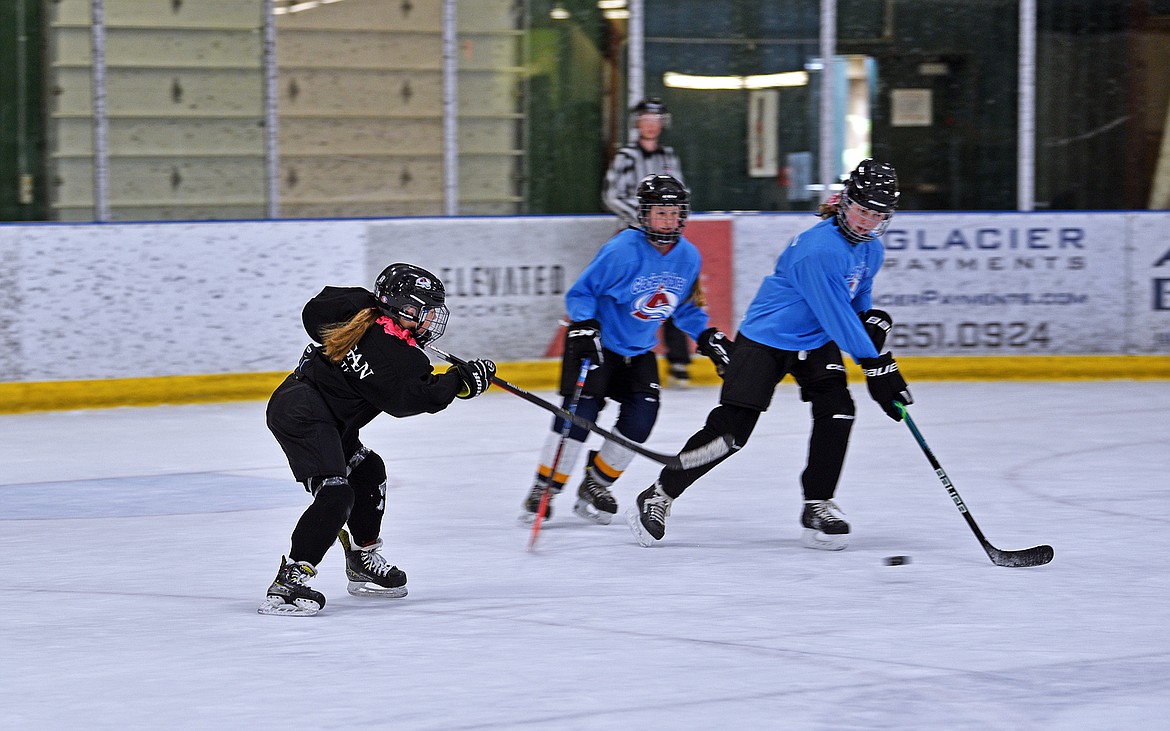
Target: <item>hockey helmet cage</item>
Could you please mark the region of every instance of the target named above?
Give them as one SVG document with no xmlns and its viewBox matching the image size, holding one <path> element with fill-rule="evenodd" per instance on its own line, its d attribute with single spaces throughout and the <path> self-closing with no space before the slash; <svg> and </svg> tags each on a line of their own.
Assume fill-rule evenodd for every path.
<svg viewBox="0 0 1170 731">
<path fill-rule="evenodd" d="M 382 312 L 391 317 L 417 323 L 414 335 L 416 342 L 421 346 L 438 339 L 443 333 L 450 314 L 445 304 L 445 288 L 440 279 L 430 272 L 420 267 L 404 263 L 395 263 L 385 268 L 376 280 L 375 295 Z"/>
<path fill-rule="evenodd" d="M 875 239 L 884 234 L 898 206 L 900 194 L 896 172 L 891 164 L 865 159 L 855 168 L 846 181 L 839 200 L 836 219 L 839 230 L 853 244 Z M 849 222 L 860 214 L 873 220 L 873 214 L 878 214 L 878 220 L 872 225 L 866 225 L 864 231 L 858 230 L 858 224 Z M 859 212 L 858 208 L 864 209 L 870 213 Z"/>
<path fill-rule="evenodd" d="M 651 174 L 642 179 L 638 186 L 636 193 L 639 203 L 639 221 L 650 242 L 656 246 L 669 246 L 678 242 L 688 216 L 690 207 L 690 193 L 682 183 L 672 176 L 663 174 Z M 678 218 L 676 226 L 670 231 L 650 227 L 650 210 L 656 206 L 678 206 Z"/>
</svg>

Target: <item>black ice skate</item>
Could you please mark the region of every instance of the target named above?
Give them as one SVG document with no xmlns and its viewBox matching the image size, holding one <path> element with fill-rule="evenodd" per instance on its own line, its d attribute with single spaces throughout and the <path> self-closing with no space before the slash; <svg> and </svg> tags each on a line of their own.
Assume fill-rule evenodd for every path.
<svg viewBox="0 0 1170 731">
<path fill-rule="evenodd" d="M 635 505 L 626 511 L 626 521 L 642 547 L 650 547 L 656 542 L 661 540 L 665 533 L 665 520 L 670 514 L 670 509 L 673 499 L 664 492 L 657 480 L 654 485 L 638 495 Z"/>
<path fill-rule="evenodd" d="M 553 497 L 562 491 L 563 485 L 551 482 L 542 476 L 538 476 L 530 492 L 523 502 L 523 511 L 519 517 L 520 522 L 526 525 L 533 524 L 539 511 L 542 498 L 545 492 L 549 491 L 547 503 L 543 520 L 551 520 L 553 513 Z"/>
<path fill-rule="evenodd" d="M 573 507 L 573 513 L 584 519 L 602 525 L 607 525 L 611 523 L 613 514 L 617 512 L 617 503 L 609 489 L 595 478 L 590 469 L 587 468 L 585 477 L 578 489 L 578 498 Z"/>
<path fill-rule="evenodd" d="M 388 598 L 401 598 L 407 595 L 407 575 L 395 566 L 389 565 L 379 552 L 383 542 L 379 538 L 375 543 L 364 547 L 353 545 L 349 534 L 343 528 L 338 535 L 345 551 L 346 573 L 349 581 L 347 589 L 351 595 L 361 597 Z"/>
<path fill-rule="evenodd" d="M 839 506 L 831 500 L 806 500 L 801 518 L 803 528 L 802 543 L 805 547 L 823 550 L 844 550 L 848 544 L 849 524 L 839 517 L 834 511 L 840 512 Z"/>
<path fill-rule="evenodd" d="M 282 563 L 276 578 L 269 588 L 264 603 L 257 609 L 260 614 L 295 616 L 313 616 L 327 604 L 324 595 L 308 586 L 306 582 L 317 574 L 316 568 L 306 562 L 292 562 L 282 556 Z"/>
<path fill-rule="evenodd" d="M 678 387 L 684 387 L 688 386 L 690 381 L 689 374 L 689 368 L 687 364 L 679 363 L 671 363 L 669 369 L 670 385 Z"/>
</svg>

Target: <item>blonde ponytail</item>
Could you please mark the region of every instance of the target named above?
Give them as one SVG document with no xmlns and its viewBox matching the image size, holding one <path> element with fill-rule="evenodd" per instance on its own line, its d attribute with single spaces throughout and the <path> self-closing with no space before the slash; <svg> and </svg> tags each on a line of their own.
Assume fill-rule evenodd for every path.
<svg viewBox="0 0 1170 731">
<path fill-rule="evenodd" d="M 822 219 L 827 219 L 836 216 L 839 209 L 839 196 L 833 196 L 828 200 L 820 204 L 818 208 L 817 215 Z"/>
<path fill-rule="evenodd" d="M 324 327 L 321 332 L 323 340 L 325 354 L 329 360 L 335 363 L 340 363 L 347 353 L 355 347 L 370 326 L 381 316 L 381 312 L 376 308 L 367 308 L 357 313 L 347 322 Z"/>
</svg>

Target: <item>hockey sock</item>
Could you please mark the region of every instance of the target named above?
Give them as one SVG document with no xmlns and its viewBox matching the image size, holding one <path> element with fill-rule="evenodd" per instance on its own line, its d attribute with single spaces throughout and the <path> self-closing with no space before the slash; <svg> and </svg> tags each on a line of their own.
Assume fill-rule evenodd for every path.
<svg viewBox="0 0 1170 731">
<path fill-rule="evenodd" d="M 732 434 L 738 447 L 742 448 L 747 442 L 757 422 L 761 412 L 743 407 L 731 405 L 720 405 L 709 414 L 706 424 L 688 440 L 682 451 L 693 449 L 703 446 L 727 434 Z M 692 484 L 735 452 L 730 452 L 721 458 L 701 466 L 684 470 L 662 470 L 659 476 L 659 481 L 665 494 L 673 499 L 678 497 Z"/>
<path fill-rule="evenodd" d="M 314 501 L 303 514 L 293 532 L 289 557 L 292 561 L 305 561 L 317 567 L 326 553 L 336 540 L 340 529 L 345 525 L 354 503 L 354 493 L 344 476 L 343 477 L 312 478 Z"/>
<path fill-rule="evenodd" d="M 584 445 L 583 440 L 587 433 L 582 435 L 582 440 L 578 441 L 570 436 L 565 442 L 556 469 L 556 474 L 552 474 L 552 464 L 561 441 L 559 433 L 550 432 L 542 448 L 540 462 L 537 472 L 540 477 L 552 483 L 558 487 L 562 487 L 567 482 L 581 450 Z"/>
<path fill-rule="evenodd" d="M 607 487 L 617 480 L 630 464 L 635 455 L 632 451 L 615 443 L 606 441 L 598 451 L 591 452 L 586 467 L 587 472 L 600 484 Z M 614 432 L 633 441 L 633 439 L 616 428 Z"/>
<path fill-rule="evenodd" d="M 825 500 L 833 497 L 841 473 L 854 420 L 855 406 L 847 390 L 842 388 L 815 395 L 811 400 L 813 423 L 810 439 L 807 465 L 801 476 L 804 498 L 808 500 Z"/>
<path fill-rule="evenodd" d="M 350 470 L 348 481 L 354 493 L 354 503 L 348 518 L 350 533 L 356 545 L 367 545 L 375 541 L 380 535 L 380 530 L 385 508 L 386 486 L 386 469 L 384 461 L 379 455 L 363 446 L 350 461 Z"/>
<path fill-rule="evenodd" d="M 622 403 L 618 417 L 615 423 L 614 431 L 629 440 L 641 444 L 649 438 L 652 429 L 656 421 L 660 403 L 656 394 L 646 393 L 635 393 Z"/>
</svg>

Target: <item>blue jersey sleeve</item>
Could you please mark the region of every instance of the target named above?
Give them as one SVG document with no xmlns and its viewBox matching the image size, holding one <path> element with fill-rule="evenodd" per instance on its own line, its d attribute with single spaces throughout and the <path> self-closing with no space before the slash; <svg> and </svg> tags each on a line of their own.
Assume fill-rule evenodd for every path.
<svg viewBox="0 0 1170 731">
<path fill-rule="evenodd" d="M 709 316 L 707 312 L 696 305 L 691 299 L 687 299 L 674 311 L 672 318 L 676 326 L 697 342 L 700 334 L 709 326 Z"/>
<path fill-rule="evenodd" d="M 614 263 L 611 263 L 613 247 L 603 247 L 565 294 L 566 313 L 573 322 L 591 319 L 599 319 L 601 315 L 598 305 L 599 299 L 608 291 L 610 277 L 608 273 L 614 271 Z"/>
</svg>

